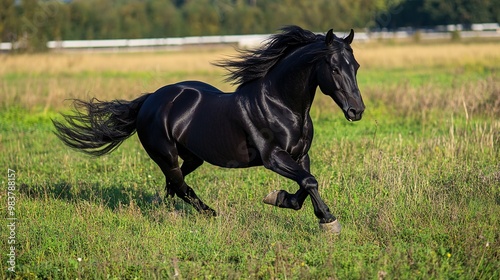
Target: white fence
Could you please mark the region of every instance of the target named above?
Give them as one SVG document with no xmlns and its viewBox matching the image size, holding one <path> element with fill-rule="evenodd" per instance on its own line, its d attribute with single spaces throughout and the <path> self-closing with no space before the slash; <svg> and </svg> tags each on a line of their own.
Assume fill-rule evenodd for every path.
<svg viewBox="0 0 500 280">
<path fill-rule="evenodd" d="M 164 38 L 136 39 L 120 39 L 98 40 L 76 40 L 50 41 L 46 44 L 49 49 L 104 49 L 131 48 L 169 47 L 192 45 L 227 44 L 236 44 L 241 47 L 249 47 L 256 46 L 262 43 L 265 39 L 269 37 L 269 34 L 260 34 L 256 35 L 238 35 L 216 36 L 196 36 L 186 37 Z M 13 46 L 11 43 L 0 43 L 0 50 L 5 51 L 10 51 L 13 47 L 18 48 L 15 42 Z"/>
<path fill-rule="evenodd" d="M 271 35 L 269 34 L 258 34 L 254 35 L 237 35 L 215 36 L 200 36 L 167 38 L 135 39 L 99 40 L 77 40 L 49 41 L 46 46 L 50 49 L 58 50 L 99 49 L 115 49 L 174 47 L 178 47 L 190 45 L 230 44 L 236 44 L 240 47 L 254 47 L 259 45 Z M 355 40 L 359 42 L 382 39 L 403 39 L 412 37 L 414 32 L 399 31 L 397 32 L 372 32 L 368 33 L 360 32 L 356 33 Z M 459 35 L 463 38 L 500 38 L 500 32 L 497 30 L 483 31 L 461 31 Z M 447 32 L 420 32 L 420 40 L 444 39 L 451 38 L 451 33 Z M 0 43 L 0 51 L 8 51 L 20 47 L 15 43 Z M 347 35 L 346 31 L 345 34 L 338 32 L 337 35 Z"/>
<path fill-rule="evenodd" d="M 266 39 L 268 35 L 235 35 L 233 36 L 198 36 L 190 37 L 168 38 L 136 39 L 101 40 L 79 40 L 57 41 L 51 41 L 47 43 L 47 47 L 51 49 L 64 48 L 68 49 L 75 48 L 124 48 L 131 47 L 131 48 L 140 47 L 177 46 L 190 45 L 217 44 L 234 44 L 245 45 L 245 43 L 255 44 L 259 44 Z"/>
</svg>

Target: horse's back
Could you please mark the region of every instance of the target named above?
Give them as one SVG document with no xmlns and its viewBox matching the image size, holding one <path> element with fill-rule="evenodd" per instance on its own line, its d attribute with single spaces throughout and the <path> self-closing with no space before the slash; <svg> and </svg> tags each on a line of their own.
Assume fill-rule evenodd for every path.
<svg viewBox="0 0 500 280">
<path fill-rule="evenodd" d="M 213 164 L 221 166 L 236 165 L 231 163 L 238 161 L 240 165 L 247 165 L 248 158 L 244 147 L 247 140 L 246 135 L 239 124 L 241 116 L 232 94 L 227 94 L 212 86 L 202 82 L 188 81 L 162 87 L 150 96 L 141 109 L 137 122 L 139 138 L 150 138 L 158 144 L 158 140 L 162 138 L 176 145 L 181 145 L 202 159 Z M 154 139 L 149 135 L 154 135 Z"/>
<path fill-rule="evenodd" d="M 138 129 L 142 124 L 147 125 L 159 121 L 167 116 L 172 117 L 171 120 L 181 118 L 188 113 L 194 113 L 202 107 L 210 106 L 210 104 L 201 104 L 204 103 L 214 103 L 210 100 L 215 96 L 224 95 L 224 93 L 215 87 L 206 83 L 198 81 L 186 81 L 164 86 L 153 92 L 143 104 L 139 112 L 137 121 L 138 123 Z"/>
<path fill-rule="evenodd" d="M 220 95 L 225 93 L 215 87 L 206 83 L 198 81 L 186 81 L 164 86 L 153 92 L 144 103 L 141 109 L 143 117 L 157 113 L 161 108 L 168 107 L 178 102 L 187 107 L 192 103 L 195 105 L 197 99 L 201 98 L 206 95 Z M 176 105 L 176 107 L 181 107 L 180 105 Z"/>
<path fill-rule="evenodd" d="M 219 89 L 211 85 L 204 82 L 198 81 L 193 81 L 187 81 L 179 82 L 175 84 L 172 85 L 177 86 L 199 90 L 205 93 L 216 94 L 226 94 Z"/>
</svg>

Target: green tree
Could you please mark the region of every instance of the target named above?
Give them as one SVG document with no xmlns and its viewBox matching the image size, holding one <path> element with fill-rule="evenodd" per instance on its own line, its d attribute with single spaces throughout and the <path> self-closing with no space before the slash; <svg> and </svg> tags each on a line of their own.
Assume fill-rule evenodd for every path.
<svg viewBox="0 0 500 280">
<path fill-rule="evenodd" d="M 94 39 L 93 29 L 92 31 L 91 28 L 93 18 L 91 8 L 94 1 L 74 0 L 69 5 L 69 20 L 68 27 L 65 33 L 64 39 Z"/>
<path fill-rule="evenodd" d="M 262 12 L 262 10 L 253 3 L 246 0 L 219 0 L 214 2 L 214 7 L 219 17 L 220 25 L 220 34 L 238 34 L 261 33 L 265 31 L 265 18 Z"/>
<path fill-rule="evenodd" d="M 265 33 L 265 20 L 264 15 L 261 10 L 254 6 L 240 5 L 234 13 L 233 17 L 238 19 L 234 21 L 237 25 L 229 24 L 229 26 L 236 26 L 237 28 L 230 34 L 240 34 L 261 33 Z"/>
<path fill-rule="evenodd" d="M 486 22 L 499 22 L 500 18 L 500 0 L 451 0 L 447 1 L 437 0 L 407 0 L 400 3 L 401 9 L 400 13 L 394 15 L 389 25 L 392 28 L 407 26 L 419 27 L 452 24 L 466 24 Z"/>
<path fill-rule="evenodd" d="M 122 36 L 124 38 L 139 38 L 143 37 L 148 34 L 150 26 L 149 18 L 146 14 L 146 5 L 141 1 L 130 1 L 119 8 L 119 14 L 122 22 L 121 26 Z"/>
<path fill-rule="evenodd" d="M 207 0 L 192 0 L 187 2 L 182 8 L 183 9 L 184 21 L 187 28 L 186 31 L 186 35 L 192 35 L 196 36 L 203 35 L 215 35 L 219 34 L 220 28 L 220 16 L 219 12 L 215 7 L 213 1 Z"/>
<path fill-rule="evenodd" d="M 45 12 L 39 4 L 38 0 L 22 0 L 20 6 L 21 10 L 18 28 L 17 32 L 18 36 L 18 41 L 20 49 L 21 50 L 29 52 L 46 50 L 46 43 L 48 40 L 45 30 L 48 18 Z"/>
<path fill-rule="evenodd" d="M 424 6 L 425 10 L 430 16 L 433 21 L 438 24 L 455 24 L 462 23 L 466 24 L 495 21 L 497 16 L 493 16 L 493 7 L 500 4 L 498 0 L 452 0 L 448 1 L 432 0 L 426 0 Z"/>
<path fill-rule="evenodd" d="M 133 38 L 228 34 L 272 33 L 283 25 L 295 24 L 314 31 L 323 32 L 331 28 L 338 32 L 346 31 L 352 28 L 395 28 L 403 26 L 430 26 L 441 24 L 496 22 L 500 21 L 500 0 L 338 0 L 334 1 L 328 0 L 305 1 L 301 0 L 111 0 L 107 1 L 95 0 L 0 0 L 0 38 L 4 41 L 17 41 L 19 46 L 31 51 L 44 49 L 47 40 Z"/>
<path fill-rule="evenodd" d="M 123 38 L 122 32 L 123 28 L 121 20 L 120 11 L 114 1 L 103 1 L 95 0 L 91 7 L 91 11 L 94 15 L 95 24 L 90 23 L 99 27 L 97 28 L 93 28 L 93 32 L 98 39 L 114 39 Z"/>
<path fill-rule="evenodd" d="M 45 13 L 47 22 L 44 27 L 44 29 L 46 32 L 49 40 L 62 40 L 66 25 L 69 19 L 69 6 L 57 1 L 48 1 L 40 3 L 41 8 Z"/>
<path fill-rule="evenodd" d="M 183 35 L 184 31 L 184 27 L 182 23 L 182 15 L 175 5 L 174 1 L 156 0 L 152 0 L 147 2 L 147 12 L 152 28 L 151 26 L 150 37 L 175 37 Z"/>
<path fill-rule="evenodd" d="M 16 0 L 0 0 L 0 41 L 15 41 L 16 37 L 17 37 L 15 33 L 16 17 L 14 4 Z"/>
</svg>

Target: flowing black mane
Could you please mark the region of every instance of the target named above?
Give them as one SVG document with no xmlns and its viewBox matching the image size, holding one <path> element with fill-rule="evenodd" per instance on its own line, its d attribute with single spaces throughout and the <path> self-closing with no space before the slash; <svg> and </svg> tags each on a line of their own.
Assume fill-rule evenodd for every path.
<svg viewBox="0 0 500 280">
<path fill-rule="evenodd" d="M 297 26 L 287 26 L 281 29 L 281 33 L 271 36 L 264 45 L 263 47 L 253 50 L 239 50 L 240 54 L 235 60 L 219 61 L 214 65 L 222 67 L 229 71 L 227 75 L 226 81 L 236 84 L 243 84 L 256 79 L 264 77 L 269 70 L 282 58 L 288 54 L 290 50 L 308 44 L 319 41 L 324 41 L 325 35 L 317 35 L 311 31 L 305 30 Z M 321 50 L 328 50 L 328 47 Z"/>
</svg>

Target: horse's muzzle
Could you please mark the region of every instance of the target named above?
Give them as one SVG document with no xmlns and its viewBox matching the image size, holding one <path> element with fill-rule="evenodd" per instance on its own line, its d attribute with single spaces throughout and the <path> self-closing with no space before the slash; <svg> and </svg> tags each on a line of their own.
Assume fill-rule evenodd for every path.
<svg viewBox="0 0 500 280">
<path fill-rule="evenodd" d="M 359 109 L 358 109 L 351 107 L 344 112 L 345 116 L 348 121 L 357 121 L 361 120 L 363 112 L 364 112 L 364 107 Z"/>
</svg>

